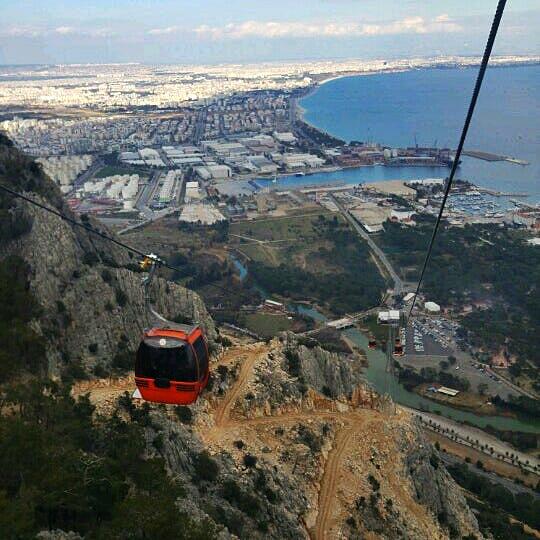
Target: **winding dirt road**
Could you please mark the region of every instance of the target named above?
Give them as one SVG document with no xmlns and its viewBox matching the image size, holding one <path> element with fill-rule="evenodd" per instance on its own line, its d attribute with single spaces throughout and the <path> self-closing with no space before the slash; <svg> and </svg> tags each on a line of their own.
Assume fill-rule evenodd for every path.
<svg viewBox="0 0 540 540">
<path fill-rule="evenodd" d="M 246 357 L 242 363 L 238 377 L 230 391 L 225 396 L 216 409 L 214 415 L 215 426 L 218 428 L 224 427 L 229 421 L 231 411 L 238 398 L 243 392 L 253 371 L 254 366 L 265 348 L 265 344 L 261 343 L 241 355 Z M 238 349 L 236 347 L 227 352 L 227 356 L 233 356 Z M 240 350 L 245 351 L 245 346 Z"/>
<path fill-rule="evenodd" d="M 331 517 L 332 504 L 336 495 L 337 486 L 339 478 L 339 472 L 344 454 L 349 444 L 353 431 L 352 426 L 346 426 L 336 433 L 335 443 L 333 448 L 329 455 L 326 463 L 319 494 L 319 511 L 317 517 L 314 534 L 314 538 L 321 540 L 325 539 Z"/>
</svg>

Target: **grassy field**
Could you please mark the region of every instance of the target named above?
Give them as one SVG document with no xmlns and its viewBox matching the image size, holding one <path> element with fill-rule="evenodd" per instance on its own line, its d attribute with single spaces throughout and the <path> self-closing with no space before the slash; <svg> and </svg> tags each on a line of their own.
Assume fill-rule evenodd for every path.
<svg viewBox="0 0 540 540">
<path fill-rule="evenodd" d="M 257 313 L 243 315 L 241 322 L 245 327 L 263 338 L 269 338 L 274 336 L 280 332 L 290 330 L 293 328 L 293 321 L 287 318 L 287 316 L 279 314 Z"/>
<path fill-rule="evenodd" d="M 497 415 L 499 412 L 497 408 L 492 404 L 487 404 L 488 398 L 472 392 L 461 392 L 456 396 L 448 396 L 441 394 L 427 391 L 431 384 L 424 384 L 414 389 L 415 392 L 433 401 L 441 403 L 453 407 L 471 411 L 477 414 L 490 415 Z"/>
<path fill-rule="evenodd" d="M 229 231 L 229 245 L 245 257 L 250 274 L 260 286 L 270 293 L 292 300 L 314 302 L 336 315 L 372 307 L 379 302 L 386 285 L 371 257 L 367 244 L 353 231 L 342 217 L 334 213 L 321 210 L 276 218 L 268 218 L 231 224 Z"/>
<path fill-rule="evenodd" d="M 293 261 L 300 267 L 305 268 L 319 264 L 331 271 L 326 262 L 317 259 L 316 254 L 321 247 L 329 247 L 328 242 L 321 239 L 318 231 L 314 226 L 321 215 L 330 220 L 334 215 L 325 211 L 309 210 L 285 217 L 273 218 L 231 224 L 229 231 L 229 244 L 235 247 L 250 260 L 263 263 L 269 266 L 276 266 Z M 343 220 L 339 217 L 337 222 L 344 224 Z"/>
<path fill-rule="evenodd" d="M 144 250 L 152 250 L 165 256 L 171 263 L 184 269 L 174 275 L 178 281 L 200 292 L 210 305 L 226 304 L 227 309 L 235 309 L 237 317 L 239 305 L 251 305 L 258 300 L 252 296 L 258 285 L 270 295 L 293 301 L 308 301 L 316 304 L 329 313 L 337 315 L 373 307 L 378 304 L 387 286 L 373 261 L 368 247 L 339 215 L 318 208 L 298 209 L 294 215 L 239 222 L 212 228 L 180 226 L 175 219 L 164 219 L 128 236 L 133 245 L 144 245 Z M 270 324 L 272 335 L 289 327 L 283 319 L 276 328 L 276 318 L 263 317 L 248 322 L 257 326 L 256 332 L 267 336 L 266 324 Z M 243 283 L 238 280 L 238 272 L 231 259 L 231 253 L 235 253 L 247 265 L 249 276 Z M 221 286 L 221 291 L 216 287 L 208 287 L 211 283 Z M 244 298 L 248 291 L 252 293 L 250 298 Z"/>
<path fill-rule="evenodd" d="M 333 215 L 329 212 L 320 210 L 316 211 L 312 210 L 308 212 L 302 212 L 296 215 L 291 215 L 284 217 L 263 219 L 252 221 L 246 221 L 233 223 L 230 227 L 230 234 L 244 235 L 261 241 L 290 239 L 297 240 L 313 236 L 312 222 L 320 215 L 328 217 Z"/>
<path fill-rule="evenodd" d="M 140 171 L 134 168 L 130 168 L 118 166 L 113 166 L 107 165 L 101 169 L 95 174 L 95 178 L 104 178 L 110 176 L 116 175 L 135 174 L 144 175 Z"/>
</svg>

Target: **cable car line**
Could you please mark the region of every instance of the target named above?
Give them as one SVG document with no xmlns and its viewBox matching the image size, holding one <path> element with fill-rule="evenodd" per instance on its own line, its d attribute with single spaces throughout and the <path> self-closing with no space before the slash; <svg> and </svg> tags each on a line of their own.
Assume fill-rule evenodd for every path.
<svg viewBox="0 0 540 540">
<path fill-rule="evenodd" d="M 443 198 L 423 265 L 419 280 L 414 295 L 409 313 L 406 320 L 408 321 L 412 315 L 417 299 L 431 255 L 441 220 L 459 162 L 478 98 L 484 77 L 490 58 L 504 10 L 506 4 L 506 0 L 499 0 L 492 24 L 482 60 L 464 124 L 450 174 L 445 189 Z"/>
<path fill-rule="evenodd" d="M 35 200 L 9 188 L 7 186 L 0 184 L 0 189 L 15 197 L 19 198 L 45 211 L 55 215 L 63 220 L 83 229 L 113 243 L 138 255 L 145 258 L 147 254 L 146 254 L 139 250 L 122 242 L 117 240 L 106 234 L 65 215 L 64 213 L 44 205 Z M 178 269 L 167 264 L 163 260 L 163 265 L 173 270 L 178 270 Z"/>
<path fill-rule="evenodd" d="M 83 229 L 133 253 L 138 255 L 145 260 L 149 255 L 132 246 L 118 240 L 92 227 L 74 219 L 59 211 L 42 204 L 35 200 L 18 192 L 0 183 L 0 190 L 1 190 L 15 197 L 23 200 L 40 209 L 50 213 L 73 225 Z M 157 258 L 156 264 L 177 272 L 183 271 L 178 267 L 171 265 L 160 257 L 153 256 Z M 216 284 L 208 283 L 208 286 L 216 288 L 222 291 L 229 292 L 229 289 Z"/>
</svg>

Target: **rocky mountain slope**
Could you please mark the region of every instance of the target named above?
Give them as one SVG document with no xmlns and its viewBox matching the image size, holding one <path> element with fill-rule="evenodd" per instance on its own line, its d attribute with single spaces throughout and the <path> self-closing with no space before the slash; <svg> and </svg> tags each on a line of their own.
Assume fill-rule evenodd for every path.
<svg viewBox="0 0 540 540">
<path fill-rule="evenodd" d="M 472 537 L 481 538 L 475 518 L 433 449 L 409 415 L 369 389 L 361 380 L 359 360 L 330 353 L 311 342 L 308 347 L 290 333 L 263 344 L 229 335 L 230 345 L 224 348 L 217 344 L 218 334 L 200 298 L 192 292 L 162 279 L 156 281 L 153 293 L 158 310 L 167 316 L 198 320 L 205 328 L 213 347 L 211 385 L 192 408 L 141 404 L 129 398 L 134 386 L 129 367 L 141 330 L 145 326 L 140 272 L 136 271 L 136 260 L 115 247 L 56 218 L 3 195 L 0 199 L 0 263 L 13 255 L 24 261 L 26 284 L 40 307 L 30 325 L 45 341 L 49 376 L 60 375 L 74 366 L 91 379 L 74 383 L 72 396 L 88 396 L 95 408 L 95 418 L 116 418 L 139 426 L 144 438 L 144 457 L 153 463 L 164 463 L 171 480 L 182 486 L 183 494 L 176 502 L 178 511 L 215 526 L 215 538 L 388 538 L 434 539 Z M 57 191 L 34 164 L 0 138 L 0 181 L 68 213 Z M 92 376 L 112 367 L 127 370 L 126 376 L 109 379 Z M 43 531 L 42 538 L 66 538 L 65 531 Z M 175 531 L 176 538 L 192 538 L 187 531 Z M 94 227 L 102 227 L 91 219 L 86 221 Z M 69 537 L 80 538 L 78 530 Z"/>
<path fill-rule="evenodd" d="M 97 365 L 107 370 L 115 361 L 121 366 L 126 362 L 123 357 L 137 346 L 143 328 L 148 325 L 144 307 L 144 298 L 141 280 L 144 275 L 138 272 L 138 258 L 129 252 L 81 228 L 74 227 L 60 218 L 6 195 L 1 195 L 2 206 L 6 209 L 2 217 L 2 228 L 5 232 L 0 239 L 1 252 L 4 256 L 16 255 L 26 263 L 28 284 L 41 309 L 41 314 L 35 322 L 35 330 L 44 337 L 47 343 L 47 355 L 50 375 L 59 375 L 67 364 L 75 362 L 91 372 Z M 17 190 L 26 193 L 42 204 L 55 208 L 74 218 L 73 214 L 63 202 L 57 189 L 30 160 L 0 140 L 0 181 Z M 198 294 L 157 277 L 152 285 L 152 294 L 157 311 L 168 317 L 199 322 L 205 329 L 212 344 L 217 336 L 214 324 Z M 86 218 L 83 223 L 105 232 L 103 226 L 91 218 Z M 22 223 L 26 225 L 20 230 L 15 226 Z"/>
<path fill-rule="evenodd" d="M 283 336 L 268 343 L 251 343 L 245 338 L 230 338 L 235 342 L 215 359 L 213 386 L 188 413 L 167 407 L 152 407 L 146 433 L 149 455 L 163 457 L 169 470 L 190 491 L 183 508 L 203 519 L 208 517 L 225 528 L 221 531 L 224 538 L 230 533 L 241 538 L 310 538 L 323 539 L 346 538 L 396 538 L 434 539 L 472 537 L 481 538 L 476 520 L 460 491 L 441 464 L 437 454 L 410 416 L 360 383 L 349 392 L 339 393 L 339 387 L 351 385 L 351 363 L 319 348 L 298 348 L 303 359 L 292 375 L 289 357 L 295 338 Z M 110 414 L 123 391 L 132 388 L 133 381 L 128 378 L 111 387 L 107 381 L 83 383 L 75 388 L 78 394 L 89 392 L 99 411 Z M 342 373 L 328 388 L 338 397 L 328 398 L 304 382 L 321 362 L 334 362 Z"/>
</svg>

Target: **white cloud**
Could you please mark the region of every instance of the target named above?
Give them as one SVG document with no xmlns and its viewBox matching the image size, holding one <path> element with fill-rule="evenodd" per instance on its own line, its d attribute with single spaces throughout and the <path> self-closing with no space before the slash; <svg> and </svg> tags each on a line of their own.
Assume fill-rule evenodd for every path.
<svg viewBox="0 0 540 540">
<path fill-rule="evenodd" d="M 66 35 L 78 33 L 76 29 L 72 27 L 66 26 L 61 26 L 54 29 L 54 32 L 61 35 Z"/>
<path fill-rule="evenodd" d="M 295 38 L 324 37 L 371 36 L 401 34 L 422 34 L 438 32 L 457 32 L 462 30 L 461 26 L 451 20 L 448 15 L 444 14 L 429 20 L 419 16 L 405 18 L 400 20 L 377 24 L 343 23 L 276 22 L 268 22 L 248 21 L 240 23 L 233 23 L 219 27 L 204 25 L 198 27 L 193 31 L 202 38 L 217 39 L 240 39 L 250 37 L 257 37 L 270 39 L 291 37 Z M 164 29 L 150 31 L 155 34 L 163 34 L 176 32 L 177 26 Z"/>
<path fill-rule="evenodd" d="M 176 26 L 168 26 L 170 27 L 152 29 L 148 31 L 148 34 L 153 35 L 163 35 L 172 34 L 177 32 L 181 29 L 180 28 Z"/>
<path fill-rule="evenodd" d="M 93 29 L 89 28 L 82 29 L 69 26 L 60 26 L 53 28 L 19 27 L 13 27 L 5 29 L 0 29 L 0 36 L 7 37 L 15 37 L 32 38 L 52 36 L 84 36 L 93 38 L 106 37 L 110 37 L 116 35 L 116 32 L 108 28 L 97 28 Z"/>
<path fill-rule="evenodd" d="M 12 27 L 4 30 L 0 30 L 0 35 L 11 37 L 31 37 L 29 38 L 38 37 L 44 35 L 45 33 L 44 31 L 36 28 L 28 27 Z"/>
</svg>

